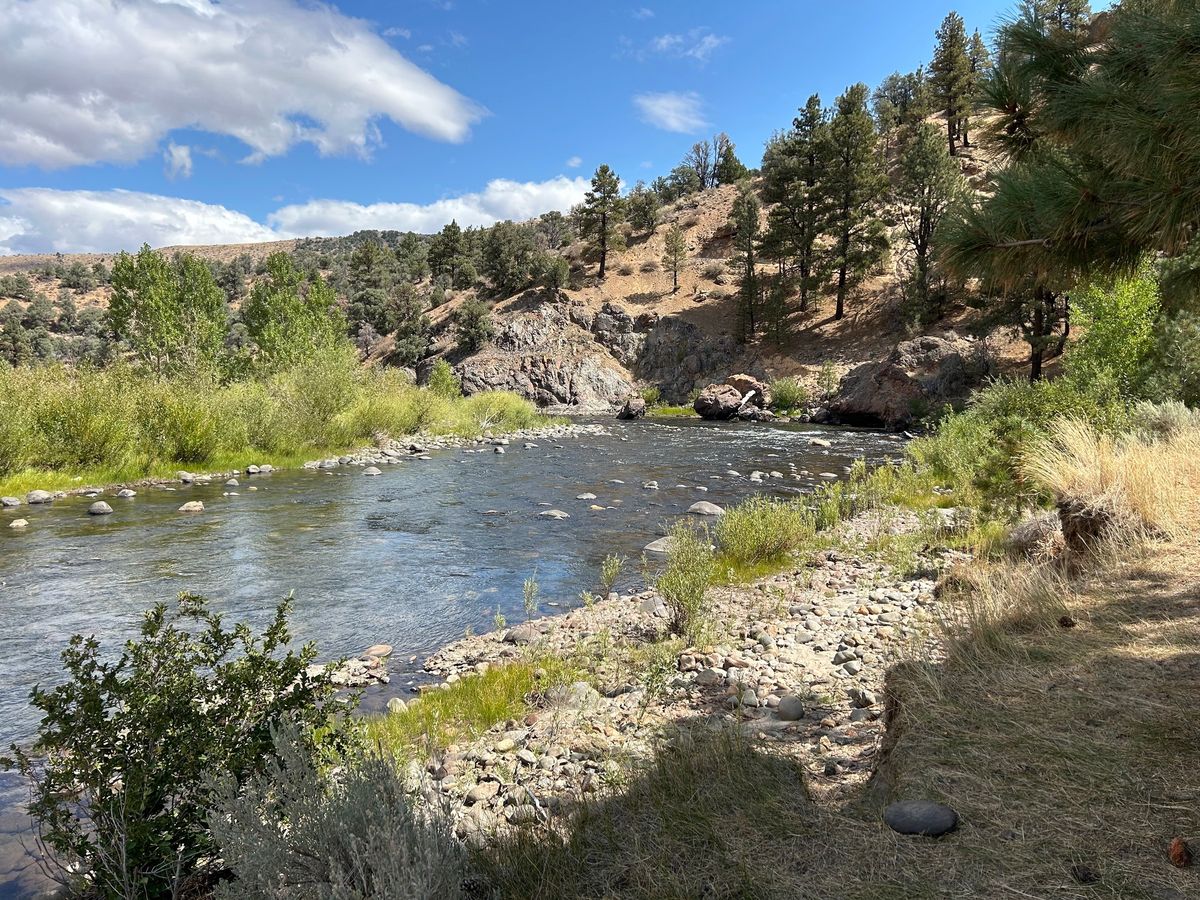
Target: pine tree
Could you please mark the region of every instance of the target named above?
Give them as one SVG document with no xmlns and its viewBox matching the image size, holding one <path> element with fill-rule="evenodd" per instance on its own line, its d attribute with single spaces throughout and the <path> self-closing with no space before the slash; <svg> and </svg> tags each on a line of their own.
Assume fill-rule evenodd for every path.
<svg viewBox="0 0 1200 900">
<path fill-rule="evenodd" d="M 369 324 L 378 334 L 386 334 L 391 330 L 387 325 L 388 307 L 393 289 L 393 268 L 394 256 L 378 240 L 368 239 L 355 248 L 350 258 L 347 274 L 348 278 L 349 300 L 347 315 L 352 331 L 357 332 L 361 324 Z"/>
<path fill-rule="evenodd" d="M 888 188 L 888 180 L 882 169 L 876 147 L 877 139 L 872 120 L 866 105 L 868 88 L 862 83 L 850 87 L 839 99 L 827 133 L 830 163 L 819 189 L 827 204 L 828 215 L 824 230 L 833 239 L 826 258 L 837 277 L 836 320 L 844 318 L 846 298 L 878 262 L 886 249 L 886 232 L 878 216 L 878 207 Z"/>
<path fill-rule="evenodd" d="M 978 30 L 974 30 L 968 46 L 969 77 L 967 83 L 967 93 L 959 123 L 963 146 L 969 148 L 969 114 L 974 100 L 979 94 L 985 79 L 991 67 L 991 59 L 989 51 Z"/>
<path fill-rule="evenodd" d="M 665 237 L 664 250 L 662 261 L 664 268 L 672 274 L 672 292 L 678 292 L 678 276 L 681 268 L 686 259 L 687 248 L 684 233 L 677 222 L 672 224 Z"/>
<path fill-rule="evenodd" d="M 764 155 L 763 164 L 762 201 L 770 206 L 767 229 L 762 241 L 762 255 L 778 261 L 785 274 L 794 267 L 801 312 L 807 310 L 809 294 L 819 286 L 822 275 L 819 269 L 816 240 L 822 229 L 825 210 L 820 188 L 828 170 L 830 145 L 826 137 L 829 126 L 818 95 L 812 95 L 793 122 L 792 132 L 773 138 Z"/>
<path fill-rule="evenodd" d="M 949 154 L 954 155 L 960 127 L 970 98 L 971 74 L 968 44 L 964 21 L 958 13 L 952 12 L 946 16 L 936 34 L 937 41 L 931 66 L 931 82 L 940 106 L 946 117 Z"/>
<path fill-rule="evenodd" d="M 731 209 L 730 223 L 735 230 L 734 242 L 737 253 L 734 263 L 739 285 L 738 310 L 739 336 L 744 341 L 753 339 L 757 328 L 759 297 L 761 289 L 757 264 L 757 255 L 761 206 L 758 199 L 748 184 L 744 183 Z"/>
<path fill-rule="evenodd" d="M 619 249 L 622 239 L 619 227 L 625 217 L 625 202 L 620 195 L 620 181 L 607 164 L 602 164 L 596 171 L 591 182 L 591 189 L 585 195 L 581 210 L 582 218 L 582 229 L 585 236 L 590 238 L 600 257 L 598 275 L 601 280 L 605 277 L 607 258 L 610 249 Z"/>
<path fill-rule="evenodd" d="M 646 233 L 653 232 L 658 223 L 660 206 L 658 194 L 648 188 L 639 180 L 627 197 L 628 217 L 630 223 L 637 232 Z"/>
<path fill-rule="evenodd" d="M 748 176 L 750 172 L 736 155 L 735 145 L 723 134 L 718 136 L 719 152 L 714 173 L 714 182 L 719 185 L 736 184 Z"/>
<path fill-rule="evenodd" d="M 431 241 L 428 253 L 428 263 L 434 275 L 448 275 L 452 283 L 460 281 L 460 271 L 469 260 L 469 249 L 466 238 L 456 220 L 452 220 Z"/>
</svg>

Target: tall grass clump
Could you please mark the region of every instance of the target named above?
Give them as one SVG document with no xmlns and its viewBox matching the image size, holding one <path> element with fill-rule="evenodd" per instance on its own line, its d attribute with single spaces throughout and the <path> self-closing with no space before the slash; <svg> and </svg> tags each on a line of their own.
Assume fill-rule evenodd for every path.
<svg viewBox="0 0 1200 900">
<path fill-rule="evenodd" d="M 138 447 L 137 402 L 144 383 L 132 370 L 118 367 L 105 370 L 88 370 L 73 374 L 62 368 L 47 369 L 41 377 L 34 374 L 27 377 L 24 389 L 29 392 L 27 402 L 32 403 L 36 425 L 41 438 L 38 462 L 52 468 L 85 467 L 103 465 L 119 466 L 127 463 Z"/>
<path fill-rule="evenodd" d="M 713 531 L 721 556 L 738 565 L 747 565 L 778 560 L 802 548 L 815 532 L 815 523 L 811 511 L 804 505 L 795 501 L 773 499 L 759 495 L 730 508 L 718 520 Z"/>
<path fill-rule="evenodd" d="M 707 529 L 697 529 L 686 523 L 679 523 L 669 533 L 669 550 L 665 567 L 655 579 L 655 585 L 670 612 L 672 631 L 693 644 L 701 644 L 711 630 L 706 595 L 716 573 L 715 559 Z"/>
<path fill-rule="evenodd" d="M 0 420 L 3 424 L 0 428 L 0 477 L 11 475 L 30 465 L 42 452 L 42 438 L 38 430 L 33 408 L 27 401 L 26 389 L 22 372 L 0 365 Z"/>
</svg>

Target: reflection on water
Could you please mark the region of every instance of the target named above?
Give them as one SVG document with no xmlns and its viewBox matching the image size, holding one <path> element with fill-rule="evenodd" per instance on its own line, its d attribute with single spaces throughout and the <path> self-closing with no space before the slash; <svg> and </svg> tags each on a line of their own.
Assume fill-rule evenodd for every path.
<svg viewBox="0 0 1200 900">
<path fill-rule="evenodd" d="M 790 493 L 805 490 L 863 456 L 874 462 L 897 450 L 893 439 L 867 432 L 685 422 L 608 423 L 611 434 L 508 447 L 506 453 L 451 451 L 385 468 L 382 477 L 363 477 L 360 469 L 284 472 L 244 479 L 237 496 L 224 497 L 221 484 L 142 490 L 134 500 L 109 499 L 115 514 L 97 518 L 85 515 L 90 499 L 70 498 L 47 507 L 0 511 L 0 746 L 30 738 L 37 721 L 26 701 L 30 687 L 59 678 L 58 652 L 73 632 L 93 633 L 113 649 L 133 634 L 140 611 L 185 589 L 203 594 L 233 619 L 265 624 L 279 598 L 294 591 L 293 631 L 299 641 L 317 640 L 323 658 L 356 653 L 376 642 L 395 646 L 392 689 L 403 690 L 408 656 L 422 656 L 468 630 L 487 631 L 497 609 L 511 620 L 523 617 L 522 581 L 536 572 L 546 611 L 574 606 L 581 590 L 595 589 L 600 560 L 613 551 L 636 558 L 667 522 L 701 498 L 723 505 L 754 492 Z M 27 896 L 31 880 L 18 874 L 27 863 L 11 838 L 29 826 L 17 807 L 25 793 L 10 776 L 0 774 L 0 897 Z M 203 499 L 207 510 L 197 515 L 179 514 L 176 508 L 188 499 Z M 549 506 L 566 511 L 571 518 L 559 521 L 537 516 Z M 784 475 L 755 484 L 746 477 L 755 469 Z M 18 515 L 31 523 L 21 533 L 6 527 Z M 829 449 L 808 444 L 816 433 L 832 442 Z M 576 500 L 580 493 L 595 493 L 596 500 Z"/>
</svg>

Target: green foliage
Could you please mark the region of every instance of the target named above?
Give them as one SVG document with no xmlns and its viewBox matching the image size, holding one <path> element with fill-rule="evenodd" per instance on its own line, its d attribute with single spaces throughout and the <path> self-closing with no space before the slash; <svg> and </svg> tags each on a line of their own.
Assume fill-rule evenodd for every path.
<svg viewBox="0 0 1200 900">
<path fill-rule="evenodd" d="M 626 202 L 620 195 L 620 184 L 618 176 L 608 165 L 603 164 L 597 168 L 591 182 L 591 189 L 585 194 L 581 209 L 581 226 L 583 236 L 589 239 L 599 255 L 598 277 L 603 279 L 606 273 L 607 256 L 610 249 L 620 249 L 622 237 L 619 227 L 626 217 Z"/>
<path fill-rule="evenodd" d="M 609 554 L 602 560 L 600 571 L 600 578 L 601 596 L 607 598 L 613 590 L 625 562 L 625 557 L 614 554 Z"/>
<path fill-rule="evenodd" d="M 470 299 L 461 304 L 451 315 L 451 321 L 456 330 L 456 345 L 460 353 L 467 354 L 478 352 L 490 339 L 493 333 L 493 327 L 489 307 L 484 302 L 477 299 Z"/>
<path fill-rule="evenodd" d="M 720 145 L 714 173 L 715 180 L 719 185 L 736 184 L 749 176 L 749 171 L 736 154 L 734 144 L 727 139 Z"/>
<path fill-rule="evenodd" d="M 639 180 L 626 199 L 629 222 L 636 232 L 647 233 L 654 231 L 658 223 L 660 206 L 660 200 L 658 194 L 648 188 Z"/>
<path fill-rule="evenodd" d="M 527 287 L 534 278 L 535 252 L 534 234 L 530 228 L 507 221 L 502 221 L 489 228 L 484 239 L 482 272 L 500 296 L 509 296 Z"/>
<path fill-rule="evenodd" d="M 463 396 L 461 383 L 452 366 L 444 359 L 439 358 L 434 364 L 429 374 L 428 383 L 428 389 L 438 396 L 451 399 Z"/>
<path fill-rule="evenodd" d="M 679 272 L 687 258 L 687 248 L 685 236 L 677 221 L 672 224 L 665 237 L 662 263 L 665 269 L 672 274 L 672 291 L 678 291 L 678 278 Z"/>
<path fill-rule="evenodd" d="M 1112 378 L 1126 397 L 1141 395 L 1143 382 L 1149 375 L 1150 361 L 1155 349 L 1157 320 L 1160 313 L 1160 299 L 1157 279 L 1151 266 L 1145 263 L 1136 276 L 1117 279 L 1107 284 L 1095 282 L 1071 293 L 1071 304 L 1075 322 L 1083 327 L 1083 334 L 1068 350 L 1065 365 L 1071 374 L 1081 380 L 1107 376 Z"/>
<path fill-rule="evenodd" d="M 814 520 L 806 505 L 796 501 L 782 501 L 760 496 L 756 496 L 728 509 L 718 520 L 715 527 L 715 538 L 722 560 L 737 566 L 746 566 L 764 562 L 778 561 L 803 547 L 815 532 Z"/>
<path fill-rule="evenodd" d="M 808 403 L 808 391 L 798 380 L 792 377 L 785 377 L 774 380 L 770 385 L 772 397 L 772 409 L 785 414 L 802 408 Z"/>
<path fill-rule="evenodd" d="M 43 714 L 36 741 L 29 748 L 12 747 L 13 757 L 5 762 L 31 780 L 32 798 L 28 809 L 64 871 L 86 877 L 98 895 L 115 898 L 180 896 L 199 877 L 210 874 L 217 850 L 205 823 L 213 800 L 213 778 L 221 774 L 240 779 L 259 773 L 273 754 L 272 730 L 285 722 L 293 722 L 307 754 L 322 746 L 337 750 L 349 740 L 348 722 L 336 717 L 328 704 L 333 690 L 326 677 L 311 677 L 306 670 L 316 654 L 312 646 L 284 652 L 291 638 L 286 624 L 290 601 L 283 601 L 260 638 L 245 625 L 227 627 L 200 596 L 181 594 L 176 605 L 159 604 L 144 615 L 139 638 L 128 642 L 118 659 L 107 658 L 94 638 L 74 635 L 62 656 L 67 678 L 58 688 L 33 690 L 32 702 Z"/>
<path fill-rule="evenodd" d="M 662 398 L 661 390 L 658 386 L 650 385 L 639 390 L 639 397 L 646 403 L 647 407 L 652 407 L 656 406 L 660 403 Z"/>
<path fill-rule="evenodd" d="M 270 372 L 280 371 L 341 346 L 348 346 L 345 336 L 347 328 L 345 319 L 337 306 L 334 292 L 318 274 L 306 275 L 298 269 L 291 256 L 276 252 L 267 258 L 265 277 L 256 282 L 241 312 L 241 319 L 256 350 L 254 366 L 261 371 Z"/>
<path fill-rule="evenodd" d="M 972 87 L 972 67 L 968 47 L 968 40 L 963 19 L 957 12 L 952 11 L 945 17 L 936 34 L 937 42 L 930 68 L 930 81 L 940 109 L 945 115 L 947 126 L 948 151 L 953 156 L 957 139 L 961 137 L 964 146 L 969 146 L 967 125 Z"/>
<path fill-rule="evenodd" d="M 538 599 L 540 595 L 540 587 L 535 573 L 524 580 L 523 587 L 523 604 L 527 620 L 531 620 L 538 612 Z"/>
<path fill-rule="evenodd" d="M 671 614 L 671 630 L 692 644 L 702 643 L 711 627 L 706 599 L 706 595 L 715 574 L 715 560 L 707 530 L 697 529 L 686 523 L 678 523 L 669 533 L 669 550 L 665 567 L 653 581 Z"/>
<path fill-rule="evenodd" d="M 233 777 L 222 777 L 216 809 L 208 819 L 222 859 L 234 877 L 217 888 L 216 897 L 231 900 L 269 898 L 321 897 L 346 899 L 371 897 L 419 900 L 463 897 L 465 856 L 446 817 L 418 811 L 394 762 L 376 755 L 351 757 L 334 778 L 324 775 L 292 728 L 276 731 L 274 752 L 264 770 L 240 783 Z"/>
</svg>

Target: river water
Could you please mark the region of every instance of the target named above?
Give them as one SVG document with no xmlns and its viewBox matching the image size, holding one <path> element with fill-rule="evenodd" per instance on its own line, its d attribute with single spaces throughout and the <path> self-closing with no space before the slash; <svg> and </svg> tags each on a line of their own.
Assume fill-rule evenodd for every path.
<svg viewBox="0 0 1200 900">
<path fill-rule="evenodd" d="M 683 421 L 604 422 L 609 433 L 508 445 L 504 454 L 451 450 L 385 467 L 380 477 L 365 477 L 359 468 L 281 472 L 245 479 L 237 489 L 217 484 L 142 489 L 132 501 L 108 497 L 115 514 L 90 518 L 86 497 L 67 498 L 49 506 L 0 511 L 0 747 L 31 738 L 38 720 L 27 698 L 33 684 L 51 685 L 60 675 L 59 652 L 72 633 L 92 633 L 113 650 L 135 633 L 141 611 L 184 590 L 203 594 L 231 620 L 266 623 L 280 597 L 294 591 L 292 630 L 298 641 L 317 640 L 321 659 L 357 654 L 373 643 L 393 644 L 392 684 L 367 698 L 373 706 L 406 689 L 427 653 L 471 631 L 489 631 L 497 610 L 511 621 L 523 620 L 523 580 L 536 576 L 543 613 L 576 606 L 581 591 L 597 589 L 599 563 L 609 553 L 627 554 L 632 579 L 643 547 L 698 499 L 726 505 L 753 493 L 790 494 L 810 490 L 861 457 L 876 463 L 898 452 L 893 437 L 864 431 Z M 25 789 L 9 774 L 0 773 L 0 898 L 27 896 L 40 883 L 18 841 L 28 842 L 28 820 L 20 811 Z M 176 512 L 182 502 L 204 500 L 206 511 L 192 516 Z M 537 515 L 553 507 L 571 516 L 557 521 Z M 755 482 L 747 477 L 753 470 L 784 475 Z M 30 520 L 24 531 L 6 527 L 17 516 Z M 809 444 L 813 436 L 830 441 L 829 449 Z"/>
</svg>

